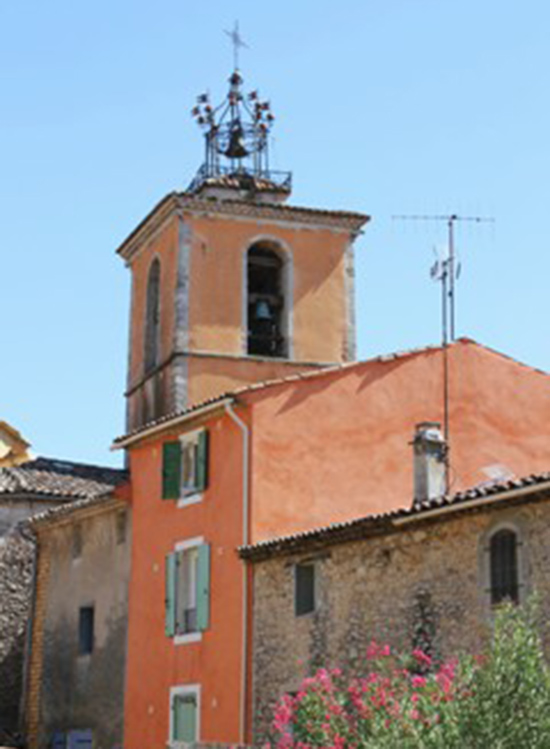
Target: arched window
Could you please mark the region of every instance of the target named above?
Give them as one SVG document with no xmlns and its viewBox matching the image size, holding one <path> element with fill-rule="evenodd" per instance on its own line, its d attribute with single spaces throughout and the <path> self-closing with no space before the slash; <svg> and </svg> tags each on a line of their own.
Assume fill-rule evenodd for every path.
<svg viewBox="0 0 550 749">
<path fill-rule="evenodd" d="M 271 357 L 288 357 L 288 335 L 287 324 L 288 302 L 285 298 L 285 261 L 269 242 L 258 242 L 249 249 L 247 257 L 247 354 Z"/>
<path fill-rule="evenodd" d="M 155 368 L 159 362 L 160 326 L 160 261 L 156 258 L 152 263 L 149 272 L 147 287 L 145 331 L 145 345 L 144 368 L 146 373 Z"/>
<path fill-rule="evenodd" d="M 490 582 L 490 595 L 492 604 L 498 604 L 507 600 L 515 603 L 519 602 L 518 540 L 516 532 L 510 529 L 502 529 L 492 535 L 489 542 Z"/>
</svg>

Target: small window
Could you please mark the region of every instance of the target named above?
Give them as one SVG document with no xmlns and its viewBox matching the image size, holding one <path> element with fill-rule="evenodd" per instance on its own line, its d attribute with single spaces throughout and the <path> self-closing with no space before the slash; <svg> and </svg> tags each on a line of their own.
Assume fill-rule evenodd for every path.
<svg viewBox="0 0 550 749">
<path fill-rule="evenodd" d="M 184 636 L 201 632 L 208 628 L 209 614 L 210 564 L 209 546 L 201 543 L 173 552 L 166 557 L 166 635 L 171 636 Z"/>
<path fill-rule="evenodd" d="M 315 597 L 315 566 L 312 562 L 295 565 L 295 612 L 296 616 L 301 616 L 313 612 L 316 604 Z"/>
<path fill-rule="evenodd" d="M 118 546 L 126 542 L 127 528 L 127 512 L 123 510 L 116 513 L 116 540 Z"/>
<path fill-rule="evenodd" d="M 194 688 L 182 688 L 172 690 L 171 697 L 171 741 L 178 742 L 192 743 L 199 740 L 199 706 L 198 689 Z"/>
<path fill-rule="evenodd" d="M 185 499 L 206 490 L 208 478 L 208 431 L 203 429 L 181 436 L 179 440 L 173 442 L 165 443 L 163 447 L 163 499 Z"/>
<path fill-rule="evenodd" d="M 79 654 L 82 655 L 90 654 L 93 652 L 94 642 L 94 606 L 86 606 L 79 609 Z"/>
<path fill-rule="evenodd" d="M 156 367 L 159 363 L 160 335 L 160 263 L 157 257 L 154 259 L 150 267 L 147 285 L 145 329 L 145 343 L 144 370 L 146 374 Z"/>
<path fill-rule="evenodd" d="M 80 559 L 82 555 L 83 546 L 82 529 L 81 525 L 78 524 L 73 527 L 72 542 L 72 555 L 73 559 Z"/>
<path fill-rule="evenodd" d="M 518 545 L 517 534 L 511 529 L 502 529 L 491 536 L 489 545 L 490 567 L 490 587 L 491 603 L 495 605 L 508 601 L 519 603 L 518 555 L 517 550 Z"/>
</svg>

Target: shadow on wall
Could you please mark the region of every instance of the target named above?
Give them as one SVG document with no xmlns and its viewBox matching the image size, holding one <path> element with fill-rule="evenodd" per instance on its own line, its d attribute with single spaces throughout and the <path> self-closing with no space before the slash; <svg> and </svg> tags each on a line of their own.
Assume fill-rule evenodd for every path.
<svg viewBox="0 0 550 749">
<path fill-rule="evenodd" d="M 92 654 L 78 655 L 78 607 L 76 603 L 74 620 L 64 616 L 58 620 L 47 622 L 44 640 L 44 655 L 41 706 L 41 734 L 51 736 L 56 732 L 85 727 L 93 730 L 94 749 L 111 749 L 122 742 L 123 720 L 123 699 L 127 620 L 125 614 L 118 617 L 111 616 L 106 623 L 108 632 L 103 647 L 94 647 Z"/>
<path fill-rule="evenodd" d="M 12 734 L 16 733 L 19 727 L 19 714 L 23 683 L 23 669 L 27 622 L 29 618 L 32 583 L 32 568 L 34 553 L 34 544 L 16 528 L 10 534 L 0 539 L 0 739 L 3 740 L 2 731 Z"/>
</svg>

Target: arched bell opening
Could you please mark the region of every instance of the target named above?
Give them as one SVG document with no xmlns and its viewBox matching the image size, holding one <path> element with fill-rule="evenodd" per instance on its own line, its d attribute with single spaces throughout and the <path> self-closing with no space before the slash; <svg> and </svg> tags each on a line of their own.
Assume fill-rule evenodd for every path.
<svg viewBox="0 0 550 749">
<path fill-rule="evenodd" d="M 247 354 L 252 355 L 285 358 L 289 356 L 288 326 L 289 305 L 287 283 L 289 271 L 288 267 L 289 259 L 283 255 L 274 243 L 262 241 L 251 246 L 247 255 Z"/>
</svg>

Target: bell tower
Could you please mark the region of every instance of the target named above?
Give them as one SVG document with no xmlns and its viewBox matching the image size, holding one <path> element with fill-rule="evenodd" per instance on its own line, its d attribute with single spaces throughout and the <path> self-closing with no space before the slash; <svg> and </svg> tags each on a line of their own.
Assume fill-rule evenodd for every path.
<svg viewBox="0 0 550 749">
<path fill-rule="evenodd" d="M 132 273 L 129 364 L 127 383 L 127 430 L 244 385 L 355 359 L 353 241 L 369 218 L 358 213 L 293 206 L 286 203 L 291 193 L 291 173 L 271 170 L 269 160 L 269 134 L 275 120 L 270 104 L 255 91 L 245 92 L 244 82 L 236 62 L 225 99 L 215 107 L 206 93 L 199 96 L 192 113 L 204 134 L 205 154 L 203 163 L 186 191 L 171 193 L 158 203 L 117 250 Z"/>
</svg>

